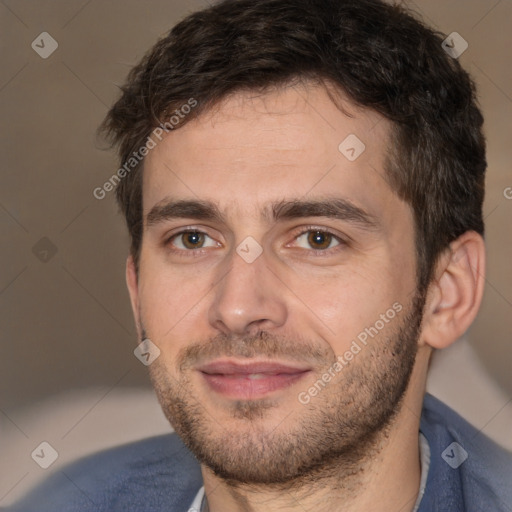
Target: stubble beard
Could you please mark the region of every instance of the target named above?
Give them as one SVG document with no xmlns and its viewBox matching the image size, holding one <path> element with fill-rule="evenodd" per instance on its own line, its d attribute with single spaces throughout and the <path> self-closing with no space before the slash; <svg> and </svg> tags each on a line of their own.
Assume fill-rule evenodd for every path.
<svg viewBox="0 0 512 512">
<path fill-rule="evenodd" d="M 322 478 L 340 481 L 345 477 L 354 476 L 379 452 L 393 422 L 400 410 L 415 362 L 425 297 L 418 292 L 402 319 L 395 317 L 396 326 L 389 325 L 389 334 L 380 333 L 315 397 L 288 416 L 279 426 L 270 428 L 265 425 L 265 418 L 277 406 L 272 399 L 233 402 L 230 411 L 232 420 L 238 420 L 239 428 L 227 428 L 206 412 L 206 408 L 195 398 L 186 372 L 182 373 L 179 381 L 171 377 L 160 357 L 150 367 L 150 376 L 164 413 L 176 432 L 200 462 L 231 485 L 262 485 L 283 489 L 303 488 L 308 483 L 318 483 Z M 220 356 L 236 355 L 242 357 L 292 355 L 293 342 L 277 339 L 266 332 L 258 335 L 234 341 L 231 337 L 222 336 L 190 347 L 178 357 L 177 368 L 187 368 L 189 362 L 205 355 Z M 301 353 L 324 361 L 324 368 L 316 375 L 315 382 L 333 363 L 333 353 L 318 348 L 318 343 L 300 343 Z M 291 394 L 291 400 L 297 400 L 297 395 Z"/>
</svg>

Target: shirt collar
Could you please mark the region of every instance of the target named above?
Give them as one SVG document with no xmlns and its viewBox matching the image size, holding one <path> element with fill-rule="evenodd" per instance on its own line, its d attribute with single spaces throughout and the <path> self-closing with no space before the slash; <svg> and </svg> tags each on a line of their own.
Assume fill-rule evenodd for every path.
<svg viewBox="0 0 512 512">
<path fill-rule="evenodd" d="M 187 511 L 188 512 L 203 512 L 203 503 L 204 493 L 204 486 L 202 486 L 197 493 L 191 505 Z"/>
</svg>

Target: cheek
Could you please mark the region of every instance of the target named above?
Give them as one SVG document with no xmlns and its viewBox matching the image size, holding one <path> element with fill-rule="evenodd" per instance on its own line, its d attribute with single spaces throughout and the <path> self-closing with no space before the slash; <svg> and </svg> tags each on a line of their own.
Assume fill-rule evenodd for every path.
<svg viewBox="0 0 512 512">
<path fill-rule="evenodd" d="M 149 259 L 141 266 L 140 285 L 139 295 L 142 319 L 149 335 L 153 336 L 161 344 L 168 344 L 171 338 L 175 344 L 179 339 L 179 333 L 191 326 L 200 326 L 200 318 L 204 319 L 204 305 L 209 293 L 211 286 L 205 276 L 184 274 L 177 269 L 162 265 Z"/>
<path fill-rule="evenodd" d="M 363 272 L 358 272 L 348 268 L 338 269 L 320 277 L 311 275 L 307 276 L 296 276 L 290 286 L 298 300 L 295 307 L 299 308 L 309 318 L 313 325 L 318 324 L 317 332 L 322 331 L 326 333 L 329 339 L 333 340 L 332 344 L 341 342 L 358 326 L 364 324 L 366 318 L 371 317 L 374 309 L 380 300 L 377 289 L 374 285 L 373 280 L 368 278 Z"/>
<path fill-rule="evenodd" d="M 289 285 L 302 304 L 296 303 L 300 311 L 291 318 L 297 318 L 305 312 L 310 323 L 309 328 L 313 334 L 326 333 L 325 339 L 336 354 L 341 354 L 349 348 L 351 343 L 360 333 L 373 326 L 377 322 L 381 323 L 381 315 L 386 313 L 395 303 L 405 304 L 407 297 L 405 282 L 397 277 L 396 271 L 392 272 L 386 258 L 378 258 L 378 261 L 369 261 L 364 265 L 341 267 L 321 276 L 306 275 L 302 274 L 295 276 Z"/>
</svg>

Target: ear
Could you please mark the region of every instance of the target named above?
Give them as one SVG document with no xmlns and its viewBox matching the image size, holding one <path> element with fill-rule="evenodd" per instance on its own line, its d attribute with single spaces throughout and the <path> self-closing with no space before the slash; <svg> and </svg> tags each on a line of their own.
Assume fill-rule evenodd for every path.
<svg viewBox="0 0 512 512">
<path fill-rule="evenodd" d="M 127 258 L 126 265 L 126 281 L 129 293 L 131 304 L 133 314 L 137 330 L 138 335 L 138 339 L 141 339 L 142 333 L 140 318 L 139 298 L 139 294 L 138 277 L 136 267 L 133 257 L 131 255 Z"/>
<path fill-rule="evenodd" d="M 433 280 L 429 287 L 424 315 L 421 341 L 431 347 L 439 349 L 447 347 L 463 335 L 475 318 L 479 309 L 482 299 L 485 281 L 485 245 L 482 236 L 473 231 L 468 231 L 452 242 L 447 250 L 439 259 Z"/>
</svg>

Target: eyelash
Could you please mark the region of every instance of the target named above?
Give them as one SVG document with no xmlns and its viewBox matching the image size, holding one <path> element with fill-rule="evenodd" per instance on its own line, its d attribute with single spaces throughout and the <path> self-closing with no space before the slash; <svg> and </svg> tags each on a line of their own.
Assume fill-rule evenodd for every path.
<svg viewBox="0 0 512 512">
<path fill-rule="evenodd" d="M 311 225 L 300 229 L 301 230 L 294 234 L 294 241 L 303 235 L 308 233 L 315 232 L 319 232 L 323 234 L 327 234 L 332 236 L 339 244 L 332 248 L 322 250 L 318 249 L 302 249 L 308 251 L 308 253 L 318 257 L 329 255 L 330 256 L 333 252 L 337 252 L 348 245 L 348 241 L 337 234 L 333 231 L 327 228 L 322 228 L 318 226 Z"/>
<path fill-rule="evenodd" d="M 315 256 L 320 257 L 327 254 L 330 255 L 332 251 L 337 251 L 348 245 L 348 241 L 335 233 L 331 230 L 326 228 L 321 228 L 317 226 L 306 226 L 296 233 L 294 235 L 294 240 L 305 234 L 316 231 L 325 234 L 331 235 L 339 244 L 334 247 L 324 250 L 314 249 L 306 250 Z M 209 248 L 188 249 L 190 250 L 176 249 L 170 247 L 172 241 L 182 235 L 189 233 L 198 233 L 210 236 L 205 232 L 192 226 L 173 234 L 165 239 L 164 246 L 174 253 L 180 255 L 187 253 L 187 256 L 198 257 L 204 254 L 204 252 Z"/>
</svg>

